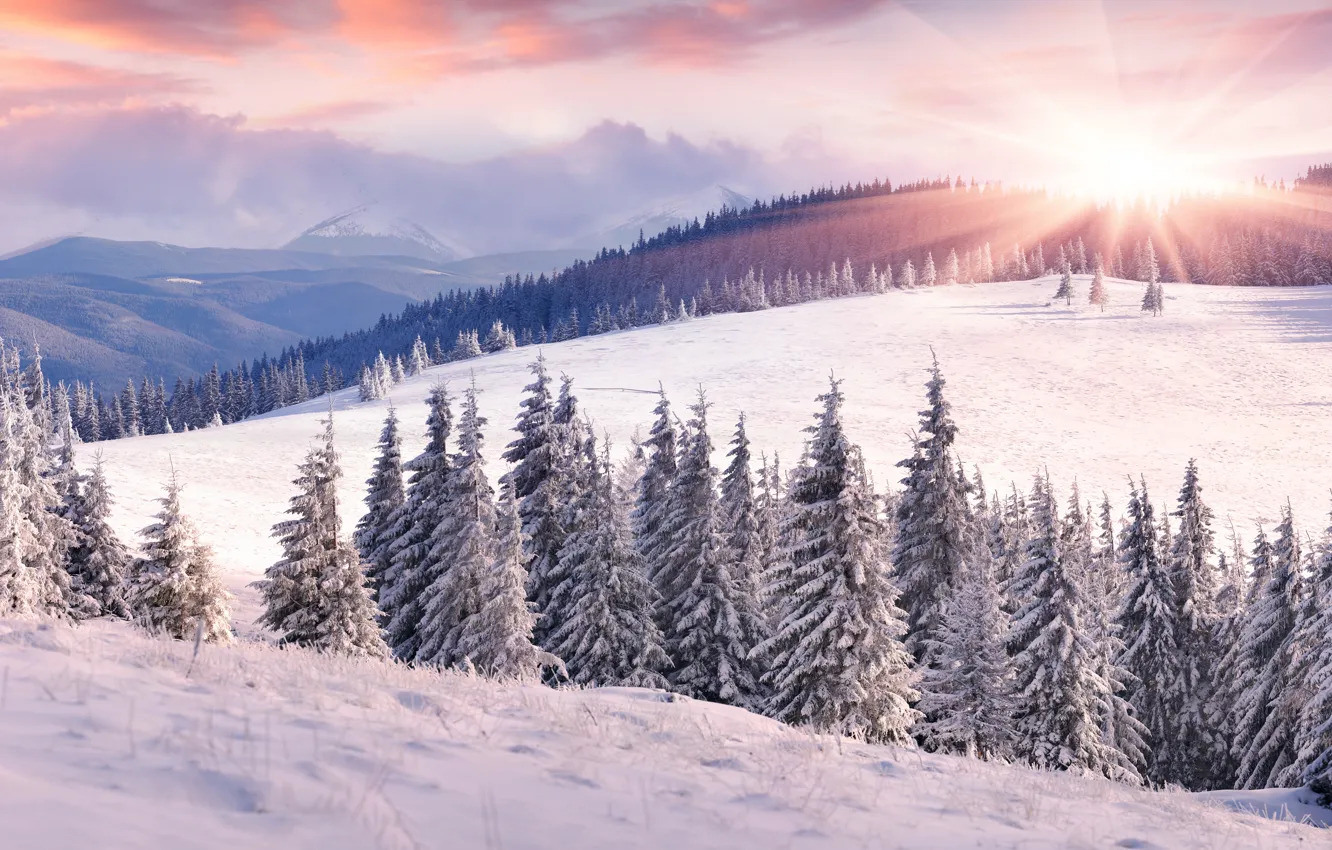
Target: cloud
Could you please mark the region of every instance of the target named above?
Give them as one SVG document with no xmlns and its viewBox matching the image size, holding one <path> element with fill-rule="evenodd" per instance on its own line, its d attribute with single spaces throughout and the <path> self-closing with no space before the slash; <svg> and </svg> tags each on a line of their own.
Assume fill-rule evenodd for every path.
<svg viewBox="0 0 1332 850">
<path fill-rule="evenodd" d="M 142 73 L 0 51 L 0 119 L 17 111 L 29 111 L 59 108 L 115 105 L 130 100 L 140 100 L 196 93 L 204 88 L 197 82 L 170 74 Z"/>
<path fill-rule="evenodd" d="M 769 192 L 820 180 L 829 172 L 814 152 L 775 163 L 744 146 L 723 142 L 697 144 L 674 134 L 657 140 L 633 124 L 602 123 L 572 141 L 469 164 L 449 164 L 417 156 L 380 152 L 322 131 L 249 129 L 242 118 L 207 115 L 187 108 L 147 108 L 55 113 L 18 118 L 0 127 L 0 203 L 62 211 L 71 225 L 56 230 L 83 229 L 93 235 L 204 244 L 276 246 L 323 218 L 365 202 L 379 202 L 478 253 L 559 246 L 647 207 L 724 182 L 743 190 Z M 0 248 L 13 248 L 49 233 L 0 232 Z"/>
<path fill-rule="evenodd" d="M 887 5 L 890 0 L 694 0 L 685 3 L 656 0 L 609 4 L 578 0 L 215 0 L 203 3 L 192 0 L 0 0 L 0 26 L 60 39 L 133 52 L 201 56 L 222 59 L 277 46 L 297 44 L 308 50 L 318 43 L 350 44 L 394 62 L 403 61 L 416 71 L 440 74 L 598 59 L 613 56 L 634 56 L 658 63 L 715 66 L 739 57 L 749 47 L 821 28 L 845 24 Z"/>
</svg>

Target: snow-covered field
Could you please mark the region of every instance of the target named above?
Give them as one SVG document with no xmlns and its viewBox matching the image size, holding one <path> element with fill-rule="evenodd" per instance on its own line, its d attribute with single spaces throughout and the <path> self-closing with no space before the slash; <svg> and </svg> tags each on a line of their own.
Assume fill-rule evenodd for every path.
<svg viewBox="0 0 1332 850">
<path fill-rule="evenodd" d="M 624 390 L 665 388 L 682 419 L 700 383 L 709 394 L 719 465 L 737 412 L 746 411 L 754 447 L 779 452 L 786 467 L 795 461 L 830 372 L 845 380 L 847 430 L 863 447 L 880 487 L 901 477 L 893 465 L 908 454 L 932 346 L 940 359 L 961 431 L 957 449 L 968 466 L 979 463 L 989 488 L 1029 487 L 1033 473 L 1047 466 L 1063 501 L 1075 476 L 1085 498 L 1097 500 L 1105 489 L 1118 510 L 1127 498 L 1127 475 L 1144 474 L 1156 503 L 1174 499 L 1188 458 L 1198 457 L 1205 493 L 1223 525 L 1231 517 L 1247 542 L 1258 516 L 1272 521 L 1288 496 L 1305 531 L 1317 536 L 1328 523 L 1332 410 L 1332 289 L 1266 291 L 1168 285 L 1166 314 L 1156 319 L 1138 312 L 1142 284 L 1111 282 L 1111 305 L 1104 314 L 1081 304 L 1047 306 L 1058 281 L 1041 281 L 948 287 L 829 301 L 747 314 L 730 314 L 551 345 L 544 349 L 553 371 L 571 374 L 584 408 L 621 449 L 635 429 L 650 424 L 654 397 Z M 173 461 L 187 487 L 183 498 L 241 598 L 241 621 L 254 619 L 254 596 L 243 587 L 278 557 L 268 530 L 285 509 L 296 465 L 317 433 L 328 401 L 323 399 L 220 429 L 83 446 L 81 458 L 102 450 L 117 503 L 114 520 L 127 541 L 146 524 Z M 520 349 L 435 368 L 396 387 L 391 396 L 404 422 L 407 458 L 424 444 L 424 398 L 431 383 L 445 378 L 458 393 L 474 373 L 489 422 L 487 455 L 495 479 L 535 351 Z M 353 388 L 337 395 L 336 425 L 346 473 L 342 501 L 348 529 L 356 520 L 387 402 L 360 404 Z M 1088 280 L 1077 278 L 1075 288 L 1084 300 Z"/>
<path fill-rule="evenodd" d="M 73 629 L 0 622 L 0 848 L 58 847 L 592 848 L 1009 847 L 1275 848 L 1326 842 L 1328 834 L 1259 815 L 1319 816 L 1293 791 L 1222 795 L 1155 794 L 1100 782 L 809 736 L 737 710 L 629 690 L 555 691 L 281 651 L 248 640 L 233 648 L 206 647 L 188 677 L 190 646 L 149 640 L 122 624 L 94 623 Z M 651 418 L 652 391 L 660 380 L 682 415 L 700 382 L 713 402 L 719 463 L 736 412 L 746 410 L 754 442 L 794 461 L 830 371 L 845 380 L 848 430 L 863 446 L 881 484 L 898 478 L 892 465 L 907 453 L 932 344 L 943 366 L 962 432 L 958 448 L 995 488 L 1047 466 L 1064 493 L 1075 474 L 1089 497 L 1105 489 L 1122 505 L 1127 474 L 1145 473 L 1157 501 L 1172 499 L 1186 459 L 1198 456 L 1209 501 L 1250 536 L 1254 516 L 1272 517 L 1287 495 L 1308 531 L 1319 533 L 1328 501 L 1324 420 L 1331 405 L 1332 290 L 1258 292 L 1168 286 L 1167 314 L 1154 319 L 1138 313 L 1139 284 L 1113 283 L 1108 312 L 1048 305 L 1054 280 L 888 294 L 706 319 L 548 346 L 552 368 L 575 376 L 584 407 L 619 446 Z M 268 529 L 285 508 L 295 467 L 316 433 L 326 399 L 231 427 L 83 447 L 82 461 L 101 450 L 118 503 L 114 520 L 128 542 L 147 521 L 172 463 L 186 482 L 184 500 L 238 595 L 237 626 L 251 634 L 258 600 L 245 586 L 277 557 Z M 422 429 L 426 388 L 439 379 L 482 386 L 494 476 L 534 351 L 522 349 L 436 369 L 396 387 L 392 398 L 412 434 Z M 344 522 L 354 525 L 386 403 L 357 404 L 354 389 L 334 399 L 345 469 Z M 424 440 L 415 434 L 404 449 L 412 456 Z"/>
<path fill-rule="evenodd" d="M 495 850 L 773 848 L 1191 848 L 1251 850 L 1320 846 L 1328 836 L 1313 827 L 1225 809 L 1219 802 L 1181 793 L 1151 793 L 1115 784 L 807 735 L 740 710 L 638 690 L 553 691 L 368 662 L 350 662 L 250 643 L 228 648 L 206 646 L 191 670 L 190 645 L 148 639 L 123 624 L 92 623 L 74 630 L 0 621 L 0 846 L 8 850 L 91 848 L 105 850 L 449 848 Z M 1279 809 L 1292 792 L 1248 794 L 1246 805 Z"/>
</svg>

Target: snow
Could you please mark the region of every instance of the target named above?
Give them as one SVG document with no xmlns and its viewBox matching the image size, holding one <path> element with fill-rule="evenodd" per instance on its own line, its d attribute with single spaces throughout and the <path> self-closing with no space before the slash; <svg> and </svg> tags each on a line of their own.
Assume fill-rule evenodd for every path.
<svg viewBox="0 0 1332 850">
<path fill-rule="evenodd" d="M 206 646 L 190 671 L 192 645 L 150 639 L 121 624 L 95 622 L 75 629 L 0 622 L 0 814 L 5 848 L 378 847 L 1003 847 L 1280 848 L 1324 839 L 1305 825 L 1267 820 L 1257 813 L 1312 817 L 1296 792 L 1196 795 L 1146 792 L 1110 783 L 811 736 L 735 709 L 630 689 L 557 692 L 242 642 L 232 647 Z M 623 451 L 629 434 L 652 419 L 652 392 L 660 380 L 679 410 L 704 383 L 720 436 L 743 408 L 755 452 L 778 450 L 790 469 L 832 370 L 845 382 L 844 424 L 882 485 L 901 476 L 893 464 L 909 452 L 933 344 L 945 374 L 964 460 L 982 465 L 989 487 L 1029 486 L 1032 473 L 1047 465 L 1063 496 L 1075 474 L 1089 499 L 1105 488 L 1121 510 L 1130 474 L 1146 474 L 1154 500 L 1174 499 L 1188 457 L 1198 456 L 1204 492 L 1221 520 L 1233 515 L 1247 539 L 1254 515 L 1273 517 L 1287 495 L 1305 529 L 1315 533 L 1325 524 L 1324 409 L 1331 404 L 1332 291 L 1221 289 L 1167 284 L 1164 317 L 1140 315 L 1140 284 L 1109 281 L 1109 310 L 1047 305 L 1058 281 L 937 287 L 701 319 L 546 346 L 549 369 L 574 375 L 583 406 Z M 234 611 L 242 636 L 257 635 L 258 595 L 246 586 L 280 555 L 269 528 L 284 515 L 296 470 L 330 402 L 320 399 L 233 426 L 80 446 L 82 467 L 101 450 L 116 503 L 111 521 L 129 544 L 148 523 L 172 464 L 185 484 L 182 500 L 238 598 Z M 392 389 L 410 458 L 424 444 L 425 397 L 432 381 L 448 378 L 458 393 L 473 373 L 479 386 L 494 481 L 535 351 L 520 349 L 430 369 Z M 354 386 L 334 397 L 345 529 L 354 526 L 388 401 L 359 403 Z"/>
<path fill-rule="evenodd" d="M 1175 498 L 1189 457 L 1198 457 L 1203 492 L 1224 535 L 1228 516 L 1248 543 L 1257 516 L 1273 521 L 1288 496 L 1302 530 L 1317 535 L 1327 525 L 1326 416 L 1332 401 L 1332 290 L 1221 289 L 1166 284 L 1166 314 L 1156 319 L 1138 312 L 1142 284 L 1109 281 L 1111 304 L 1104 314 L 1082 307 L 1047 306 L 1058 280 L 945 287 L 827 301 L 745 314 L 726 314 L 545 346 L 550 373 L 572 375 L 582 405 L 621 452 L 636 429 L 646 436 L 656 399 L 643 393 L 662 383 L 677 409 L 684 409 L 701 383 L 707 388 L 717 435 L 728 433 L 739 410 L 745 410 L 754 453 L 779 451 L 786 469 L 796 462 L 831 371 L 844 380 L 846 430 L 861 445 L 879 487 L 898 480 L 924 398 L 931 344 L 938 354 L 959 430 L 956 448 L 968 467 L 979 463 L 990 488 L 1029 490 L 1033 474 L 1048 466 L 1061 506 L 1075 475 L 1085 497 L 1097 503 L 1106 489 L 1118 515 L 1128 499 L 1127 475 L 1145 474 L 1155 505 Z M 279 557 L 268 531 L 286 508 L 297 464 L 317 434 L 329 400 L 322 398 L 222 428 L 80 446 L 81 467 L 102 450 L 114 498 L 113 524 L 128 542 L 148 522 L 172 462 L 185 485 L 183 501 L 240 597 L 240 620 L 253 619 L 255 595 L 243 587 Z M 504 471 L 499 448 L 509 442 L 535 350 L 522 348 L 433 368 L 394 387 L 386 400 L 359 404 L 355 386 L 335 395 L 337 439 L 346 474 L 339 493 L 350 529 L 363 508 L 364 488 L 388 403 L 397 405 L 404 436 L 403 457 L 415 456 L 424 445 L 425 397 L 432 382 L 447 378 L 458 395 L 473 373 L 480 388 L 492 482 Z M 1074 289 L 1084 299 L 1089 279 L 1077 276 Z M 713 462 L 725 466 L 724 447 Z"/>
<path fill-rule="evenodd" d="M 812 736 L 736 709 L 639 690 L 557 691 L 249 644 L 223 648 L 206 645 L 191 665 L 192 643 L 152 640 L 119 623 L 95 622 L 76 629 L 0 621 L 0 814 L 6 850 L 72 847 L 149 850 L 231 847 L 266 848 L 599 848 L 1012 847 L 1252 848 L 1266 850 L 1308 845 L 1323 838 L 1306 825 L 1272 821 L 1179 793 L 1156 794 L 1114 784 Z"/>
<path fill-rule="evenodd" d="M 285 247 L 351 256 L 371 254 L 395 253 L 435 260 L 453 260 L 465 253 L 460 247 L 442 241 L 421 225 L 394 213 L 382 204 L 366 203 L 331 217 L 306 230 Z"/>
</svg>

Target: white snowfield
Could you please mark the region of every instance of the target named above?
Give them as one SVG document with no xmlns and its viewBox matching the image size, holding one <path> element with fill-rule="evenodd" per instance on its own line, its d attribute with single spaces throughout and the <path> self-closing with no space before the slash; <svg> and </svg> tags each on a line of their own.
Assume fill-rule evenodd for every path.
<svg viewBox="0 0 1332 850">
<path fill-rule="evenodd" d="M 1320 816 L 1297 791 L 1223 795 L 1156 794 L 1112 784 L 810 736 L 738 710 L 627 690 L 560 692 L 275 650 L 250 640 L 232 648 L 205 647 L 187 680 L 191 646 L 150 640 L 122 624 L 94 623 L 73 629 L 0 622 L 0 849 L 80 847 L 563 848 L 1009 847 L 1274 848 L 1327 842 L 1327 832 L 1223 809 L 1221 802 L 1295 819 Z M 700 383 L 708 389 L 719 464 L 737 412 L 745 409 L 755 449 L 779 450 L 785 467 L 794 463 L 831 371 L 845 381 L 847 430 L 862 446 L 881 486 L 900 477 L 892 465 L 909 451 L 932 344 L 945 371 L 965 462 L 982 466 L 988 487 L 1028 486 L 1033 472 L 1047 465 L 1065 500 L 1074 475 L 1089 500 L 1107 488 L 1118 511 L 1131 474 L 1145 473 L 1157 504 L 1174 499 L 1186 460 L 1198 457 L 1207 500 L 1251 539 L 1255 516 L 1273 517 L 1288 495 L 1305 532 L 1321 534 L 1328 505 L 1327 418 L 1332 405 L 1332 291 L 1215 289 L 1168 284 L 1165 316 L 1140 315 L 1141 284 L 1111 281 L 1109 309 L 1048 305 L 1057 280 L 872 295 L 741 315 L 724 315 L 547 346 L 549 365 L 574 377 L 583 408 L 622 450 L 653 408 L 659 380 L 682 416 Z M 316 435 L 327 399 L 234 426 L 80 447 L 84 466 L 101 450 L 117 504 L 112 519 L 128 544 L 148 522 L 172 463 L 185 483 L 183 500 L 236 592 L 235 623 L 244 636 L 256 637 L 257 595 L 246 587 L 279 553 L 268 531 L 285 510 L 296 465 Z M 521 349 L 428 370 L 393 389 L 412 457 L 423 445 L 424 398 L 432 382 L 447 378 L 458 393 L 472 373 L 483 392 L 493 479 L 536 351 Z M 335 396 L 337 434 L 347 474 L 342 492 L 345 530 L 354 526 L 387 402 L 360 404 L 353 388 Z"/>
<path fill-rule="evenodd" d="M 267 645 L 205 646 L 191 667 L 191 644 L 150 639 L 122 624 L 95 622 L 76 629 L 0 621 L 0 845 L 7 850 L 190 850 L 194 848 L 362 850 L 366 848 L 547 850 L 843 848 L 1191 848 L 1251 850 L 1320 846 L 1328 834 L 1308 825 L 1264 819 L 1183 793 L 1153 793 L 1111 783 L 809 735 L 740 710 L 634 689 L 560 691 L 275 649 Z M 1292 793 L 1251 795 L 1250 805 L 1279 807 Z"/>
</svg>

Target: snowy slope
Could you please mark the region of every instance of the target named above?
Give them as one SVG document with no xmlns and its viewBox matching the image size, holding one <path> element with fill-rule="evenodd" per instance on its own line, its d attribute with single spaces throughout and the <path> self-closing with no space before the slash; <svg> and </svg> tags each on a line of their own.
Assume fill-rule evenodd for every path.
<svg viewBox="0 0 1332 850">
<path fill-rule="evenodd" d="M 1325 525 L 1332 477 L 1326 466 L 1328 412 L 1332 402 L 1332 289 L 1265 291 L 1168 285 L 1166 315 L 1155 319 L 1138 313 L 1139 283 L 1111 283 L 1112 304 L 1104 314 L 1080 307 L 1046 306 L 1058 282 L 1049 280 L 890 293 L 742 314 L 731 314 L 550 345 L 545 350 L 553 371 L 573 375 L 584 408 L 621 449 L 637 427 L 650 425 L 653 397 L 623 389 L 655 390 L 660 380 L 681 415 L 701 382 L 711 398 L 719 465 L 736 412 L 746 410 L 755 450 L 779 451 L 785 466 L 795 461 L 830 371 L 845 380 L 847 429 L 862 446 L 880 487 L 901 477 L 894 464 L 908 453 L 932 345 L 941 361 L 960 430 L 958 449 L 967 465 L 979 464 L 990 488 L 1029 487 L 1033 472 L 1047 464 L 1062 503 L 1075 476 L 1086 499 L 1108 491 L 1118 510 L 1127 496 L 1126 476 L 1144 474 L 1157 504 L 1174 499 L 1188 458 L 1198 457 L 1205 494 L 1223 524 L 1231 516 L 1247 542 L 1257 516 L 1273 519 L 1288 496 L 1304 529 L 1317 536 Z M 172 460 L 186 483 L 184 501 L 214 546 L 245 606 L 254 598 L 242 588 L 278 556 L 267 530 L 285 509 L 296 464 L 310 444 L 327 401 L 322 399 L 220 429 L 109 442 L 81 449 L 83 461 L 102 450 L 118 505 L 113 519 L 127 539 L 147 523 Z M 391 396 L 403 420 L 407 458 L 424 444 L 424 398 L 432 381 L 449 380 L 458 393 L 471 373 L 481 387 L 493 481 L 503 470 L 498 456 L 507 440 L 535 351 L 519 349 L 433 369 L 396 387 Z M 355 521 L 387 402 L 360 404 L 353 388 L 336 395 L 338 432 L 346 476 L 342 493 L 349 528 Z"/>
<path fill-rule="evenodd" d="M 274 650 L 249 641 L 230 649 L 208 647 L 187 680 L 189 646 L 151 641 L 121 625 L 97 623 L 73 630 L 0 623 L 0 820 L 10 847 L 478 847 L 531 848 L 1010 847 L 1277 848 L 1326 842 L 1326 833 L 1261 817 L 1319 815 L 1292 791 L 1216 796 L 1148 793 L 1106 783 L 819 738 L 732 709 L 625 690 L 557 692 Z M 743 407 L 755 442 L 793 461 L 831 369 L 846 381 L 848 432 L 862 444 L 880 482 L 892 480 L 916 418 L 931 343 L 945 367 L 966 461 L 981 463 L 993 487 L 1047 465 L 1063 493 L 1075 473 L 1088 494 L 1106 487 L 1122 505 L 1125 473 L 1145 472 L 1158 501 L 1172 498 L 1187 457 L 1199 456 L 1208 497 L 1221 516 L 1271 515 L 1287 494 L 1310 531 L 1317 531 L 1326 502 L 1324 419 L 1331 397 L 1332 291 L 1263 292 L 1171 286 L 1164 318 L 1138 315 L 1139 284 L 1112 283 L 1108 312 L 1048 305 L 1054 280 L 866 296 L 743 315 L 727 315 L 548 346 L 552 368 L 574 374 L 585 408 L 622 448 L 633 429 L 651 419 L 652 390 L 660 379 L 681 411 L 700 381 L 713 399 L 720 463 L 729 419 Z M 82 459 L 101 449 L 119 503 L 113 520 L 128 540 L 147 522 L 171 462 L 187 484 L 184 499 L 237 591 L 236 625 L 252 634 L 257 602 L 245 585 L 277 556 L 267 530 L 284 510 L 296 464 L 315 435 L 325 400 L 223 428 L 82 447 Z M 490 423 L 488 452 L 494 476 L 534 351 L 516 350 L 435 369 L 396 388 L 392 398 L 410 431 L 420 430 L 428 384 L 446 378 L 457 388 L 474 373 Z M 342 493 L 347 525 L 354 523 L 386 403 L 360 404 L 351 389 L 333 399 L 347 479 Z M 404 449 L 410 457 L 424 440 L 415 434 Z"/>
<path fill-rule="evenodd" d="M 230 648 L 205 647 L 191 670 L 190 645 L 151 640 L 122 625 L 94 622 L 76 630 L 0 622 L 0 845 L 7 850 L 74 848 L 117 850 L 425 848 L 532 850 L 848 848 L 1180 848 L 1258 850 L 1317 846 L 1328 837 L 1309 826 L 1271 821 L 1186 794 L 1155 794 L 1114 784 L 812 736 L 742 711 L 639 690 L 553 691 L 247 644 Z"/>
</svg>

